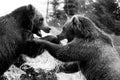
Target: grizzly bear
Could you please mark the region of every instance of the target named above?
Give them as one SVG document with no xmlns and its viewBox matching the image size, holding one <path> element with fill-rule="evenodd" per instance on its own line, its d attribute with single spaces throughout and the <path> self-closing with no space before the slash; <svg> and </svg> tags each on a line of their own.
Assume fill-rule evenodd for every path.
<svg viewBox="0 0 120 80">
<path fill-rule="evenodd" d="M 51 55 L 57 59 L 62 61 L 65 62 L 72 62 L 77 61 L 78 63 L 78 65 L 81 71 L 86 78 L 88 80 L 120 80 L 120 57 L 113 45 L 110 36 L 105 33 L 98 28 L 90 19 L 84 16 L 78 15 L 74 15 L 71 19 L 67 21 L 63 27 L 63 30 L 61 34 L 59 35 L 58 36 L 59 39 L 67 38 L 69 42 L 65 45 L 54 44 L 54 43 L 44 40 L 38 39 L 34 39 L 34 43 L 41 45 L 45 48 L 44 49 L 48 50 Z M 67 67 L 66 68 L 67 70 Z"/>
<path fill-rule="evenodd" d="M 28 6 L 24 6 L 20 7 L 13 11 L 11 13 L 4 16 L 0 17 L 0 77 L 10 66 L 10 65 L 14 63 L 21 54 L 24 54 L 30 56 L 28 57 L 36 56 L 39 54 L 34 54 L 35 50 L 31 50 L 34 49 L 34 48 L 39 51 L 40 49 L 41 51 L 40 47 L 38 48 L 37 49 L 37 45 L 31 45 L 33 44 L 26 41 L 34 39 L 33 38 L 33 34 L 37 34 L 39 36 L 41 35 L 39 31 L 42 30 L 46 31 L 44 32 L 49 32 L 50 30 L 50 28 L 45 27 L 43 23 L 43 18 L 41 14 L 31 5 L 26 5 Z M 28 51 L 28 52 L 26 51 L 27 49 Z M 47 41 L 47 38 L 46 39 Z M 50 39 L 49 40 L 50 42 Z"/>
</svg>

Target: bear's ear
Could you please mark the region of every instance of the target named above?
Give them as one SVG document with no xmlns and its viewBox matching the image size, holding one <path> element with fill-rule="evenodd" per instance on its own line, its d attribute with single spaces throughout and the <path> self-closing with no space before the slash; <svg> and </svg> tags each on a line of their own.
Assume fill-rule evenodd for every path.
<svg viewBox="0 0 120 80">
<path fill-rule="evenodd" d="M 72 21 L 73 25 L 72 28 L 74 31 L 75 35 L 77 35 L 81 37 L 84 38 L 91 36 L 91 32 L 92 34 L 90 27 L 91 26 L 87 23 L 90 23 L 88 19 L 84 17 L 76 15 L 74 17 L 73 15 Z M 78 34 L 79 34 L 80 35 L 78 35 Z"/>
<path fill-rule="evenodd" d="M 33 10 L 33 7 L 30 3 L 27 7 L 28 10 Z"/>
<path fill-rule="evenodd" d="M 29 13 L 30 16 L 34 16 L 35 12 L 35 9 L 30 3 L 27 7 L 27 9 Z"/>
<path fill-rule="evenodd" d="M 74 16 L 72 19 L 73 30 L 74 29 L 76 31 L 81 31 L 81 26 L 82 28 L 81 24 L 81 21 L 77 18 L 79 17 Z"/>
<path fill-rule="evenodd" d="M 73 17 L 72 21 L 73 25 L 77 25 L 78 23 L 78 21 L 76 17 Z"/>
</svg>

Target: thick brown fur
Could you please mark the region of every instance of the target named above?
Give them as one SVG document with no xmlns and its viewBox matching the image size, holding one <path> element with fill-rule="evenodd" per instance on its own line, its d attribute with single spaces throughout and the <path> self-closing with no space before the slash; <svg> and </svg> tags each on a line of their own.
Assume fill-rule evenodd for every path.
<svg viewBox="0 0 120 80">
<path fill-rule="evenodd" d="M 60 61 L 66 62 L 77 61 L 80 68 L 82 72 L 86 78 L 88 80 L 120 80 L 120 59 L 119 55 L 113 45 L 112 42 L 111 38 L 105 33 L 96 27 L 96 26 L 91 20 L 86 17 L 80 15 L 76 15 L 71 18 L 71 19 L 67 21 L 63 28 L 63 29 L 62 33 L 57 37 L 60 39 L 67 38 L 69 42 L 68 41 L 67 45 L 61 45 L 55 44 L 45 40 L 42 40 L 34 39 L 34 42 L 37 44 L 44 44 L 44 48 L 49 51 L 49 53 L 57 59 L 62 60 Z M 66 69 L 68 69 L 67 67 Z"/>
<path fill-rule="evenodd" d="M 44 31 L 49 32 L 50 28 L 46 28 L 46 26 L 44 29 L 43 21 L 43 17 L 39 15 L 41 15 L 41 14 L 37 12 L 37 10 L 31 5 L 26 5 L 28 6 L 23 6 L 19 8 L 18 8 L 9 14 L 4 16 L 0 17 L 0 76 L 8 69 L 11 64 L 15 62 L 15 61 L 21 54 L 25 54 L 31 57 L 31 56 L 35 55 L 33 56 L 37 55 L 33 53 L 27 53 L 27 51 L 23 51 L 30 48 L 28 47 L 30 46 L 23 47 L 26 45 L 27 41 L 28 40 L 32 40 L 33 38 L 33 34 L 37 34 L 38 36 L 39 30 L 43 29 Z M 32 47 L 37 47 L 37 45 L 35 45 Z M 30 43 L 29 45 L 31 44 L 31 46 L 33 45 Z M 39 21 L 41 21 L 42 19 L 42 22 Z"/>
</svg>

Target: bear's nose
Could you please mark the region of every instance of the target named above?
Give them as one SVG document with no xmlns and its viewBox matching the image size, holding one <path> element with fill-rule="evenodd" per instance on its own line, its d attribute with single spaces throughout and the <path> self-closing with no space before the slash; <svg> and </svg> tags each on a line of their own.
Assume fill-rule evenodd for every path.
<svg viewBox="0 0 120 80">
<path fill-rule="evenodd" d="M 48 34 L 50 32 L 51 28 L 48 27 L 46 31 Z"/>
<path fill-rule="evenodd" d="M 48 31 L 52 30 L 50 29 L 52 28 L 48 28 Z"/>
<path fill-rule="evenodd" d="M 50 28 L 46 26 L 42 28 L 43 31 L 47 33 L 50 33 L 51 28 Z"/>
</svg>

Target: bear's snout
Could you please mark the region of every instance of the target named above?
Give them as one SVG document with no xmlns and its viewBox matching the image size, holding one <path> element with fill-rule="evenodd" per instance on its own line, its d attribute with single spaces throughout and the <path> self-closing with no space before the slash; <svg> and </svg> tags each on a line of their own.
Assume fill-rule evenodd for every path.
<svg viewBox="0 0 120 80">
<path fill-rule="evenodd" d="M 44 32 L 49 33 L 51 29 L 51 28 L 44 26 L 42 29 Z"/>
</svg>

